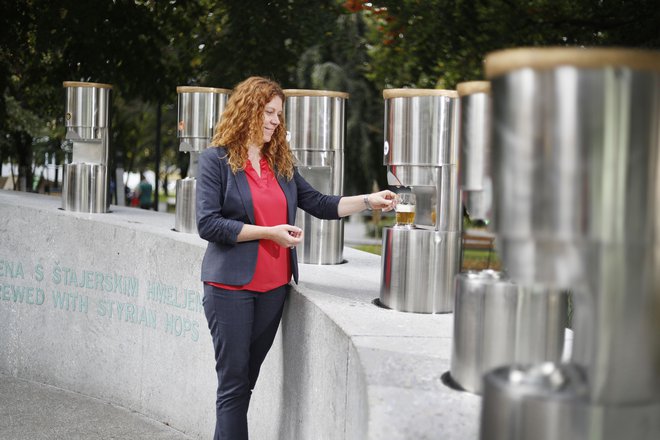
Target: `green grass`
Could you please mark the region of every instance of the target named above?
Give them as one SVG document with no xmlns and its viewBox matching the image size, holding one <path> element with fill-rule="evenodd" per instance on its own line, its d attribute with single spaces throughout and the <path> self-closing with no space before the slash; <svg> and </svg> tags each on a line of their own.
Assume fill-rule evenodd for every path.
<svg viewBox="0 0 660 440">
<path fill-rule="evenodd" d="M 490 269 L 499 270 L 500 266 L 500 263 L 495 252 L 491 251 L 489 260 L 489 253 L 487 250 L 475 249 L 465 249 L 463 255 L 463 262 L 461 270 L 475 270 Z M 378 244 L 372 245 L 352 245 L 353 248 L 366 252 L 378 255 L 382 255 L 382 246 Z"/>
<path fill-rule="evenodd" d="M 501 265 L 498 256 L 494 250 L 474 249 L 463 249 L 463 257 L 462 270 L 478 270 L 489 269 L 500 270 Z"/>
<path fill-rule="evenodd" d="M 352 247 L 356 249 L 378 255 L 381 255 L 382 251 L 382 246 L 380 245 L 353 245 L 349 247 Z"/>
</svg>

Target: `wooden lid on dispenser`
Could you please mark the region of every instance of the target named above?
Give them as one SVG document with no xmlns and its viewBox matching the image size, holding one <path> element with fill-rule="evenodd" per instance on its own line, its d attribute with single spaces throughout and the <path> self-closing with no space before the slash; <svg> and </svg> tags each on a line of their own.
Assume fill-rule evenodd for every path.
<svg viewBox="0 0 660 440">
<path fill-rule="evenodd" d="M 99 88 L 112 89 L 112 85 L 101 83 L 82 82 L 70 81 L 67 81 L 63 82 L 63 87 L 78 87 Z"/>
<path fill-rule="evenodd" d="M 208 87 L 190 86 L 177 86 L 176 90 L 178 94 L 179 93 L 221 93 L 230 94 L 232 90 L 221 88 Z"/>
<path fill-rule="evenodd" d="M 490 94 L 490 81 L 470 81 L 458 83 L 456 89 L 459 96 L 465 96 L 480 93 Z"/>
<path fill-rule="evenodd" d="M 286 97 L 306 97 L 310 96 L 327 97 L 335 97 L 345 99 L 349 99 L 349 94 L 344 92 L 321 90 L 299 89 L 284 89 L 283 91 Z"/>
<path fill-rule="evenodd" d="M 425 89 L 403 88 L 397 89 L 387 89 L 383 90 L 383 99 L 400 98 L 416 97 L 431 96 L 446 96 L 452 98 L 457 98 L 458 94 L 455 90 L 435 89 Z"/>
<path fill-rule="evenodd" d="M 484 64 L 486 78 L 492 78 L 497 77 L 522 68 L 541 69 L 550 69 L 562 66 L 570 66 L 581 68 L 625 67 L 633 69 L 660 72 L 660 51 L 624 48 L 589 48 L 567 47 L 523 47 L 492 52 L 486 56 Z"/>
</svg>

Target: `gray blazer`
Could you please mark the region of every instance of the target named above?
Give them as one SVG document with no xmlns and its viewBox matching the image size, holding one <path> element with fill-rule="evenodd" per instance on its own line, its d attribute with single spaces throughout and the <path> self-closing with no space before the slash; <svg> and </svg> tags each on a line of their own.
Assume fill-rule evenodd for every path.
<svg viewBox="0 0 660 440">
<path fill-rule="evenodd" d="M 244 285 L 251 281 L 255 271 L 258 248 L 258 240 L 243 242 L 236 241 L 243 224 L 255 224 L 252 196 L 245 172 L 232 173 L 226 158 L 226 150 L 221 147 L 209 147 L 200 154 L 198 175 L 196 183 L 196 208 L 197 226 L 200 237 L 209 242 L 202 263 L 201 280 L 231 285 Z M 338 204 L 341 196 L 325 195 L 317 191 L 295 170 L 291 181 L 279 175 L 277 179 L 287 201 L 287 223 L 294 224 L 298 207 L 318 218 L 327 219 L 338 219 Z M 290 253 L 291 265 L 294 281 L 298 283 L 298 270 L 296 249 L 292 249 Z"/>
</svg>

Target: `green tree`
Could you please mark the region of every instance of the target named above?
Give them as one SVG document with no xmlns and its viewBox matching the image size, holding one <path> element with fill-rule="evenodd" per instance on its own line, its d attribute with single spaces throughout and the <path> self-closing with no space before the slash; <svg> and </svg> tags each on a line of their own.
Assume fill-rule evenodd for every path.
<svg viewBox="0 0 660 440">
<path fill-rule="evenodd" d="M 386 186 L 385 169 L 382 165 L 382 152 L 383 134 L 382 130 L 383 112 L 382 97 L 365 75 L 368 63 L 366 32 L 366 26 L 361 15 L 343 13 L 337 17 L 334 30 L 322 43 L 311 47 L 303 53 L 298 64 L 297 75 L 297 87 L 348 92 L 344 154 L 344 189 L 346 194 L 350 194 L 371 191 L 374 183 L 382 187 Z"/>
<path fill-rule="evenodd" d="M 400 87 L 453 88 L 458 82 L 483 78 L 483 60 L 488 52 L 511 47 L 548 45 L 561 46 L 612 46 L 660 48 L 660 11 L 656 1 L 592 0 L 575 1 L 565 0 L 378 0 L 352 2 L 357 13 L 363 14 L 370 24 L 372 49 L 370 53 L 372 69 L 369 76 L 379 88 Z"/>
<path fill-rule="evenodd" d="M 62 81 L 77 80 L 114 84 L 113 93 L 119 102 L 126 102 L 120 97 L 125 96 L 153 103 L 174 101 L 176 84 L 187 81 L 199 63 L 194 34 L 189 31 L 197 25 L 196 16 L 204 11 L 196 1 L 173 0 L 168 2 L 119 0 L 111 2 L 100 0 L 81 2 L 69 0 L 36 0 L 28 1 L 11 0 L 2 3 L 0 41 L 0 137 L 0 158 L 16 158 L 22 180 L 31 181 L 28 165 L 42 153 L 33 151 L 35 147 L 47 149 L 49 153 L 57 155 L 64 132 L 62 121 Z M 7 117 L 10 99 L 13 113 L 36 116 L 30 119 L 33 126 L 18 125 Z M 50 127 L 47 141 L 34 143 L 37 130 L 32 126 Z M 131 147 L 119 145 L 123 150 Z"/>
<path fill-rule="evenodd" d="M 337 0 L 276 0 L 262 3 L 227 0 L 217 3 L 203 24 L 209 43 L 204 43 L 203 70 L 207 72 L 201 79 L 204 85 L 219 87 L 231 87 L 249 75 L 263 75 L 277 80 L 286 88 L 304 88 L 348 92 L 346 136 L 345 141 L 345 193 L 370 191 L 373 181 L 384 183 L 385 171 L 381 164 L 382 128 L 382 102 L 378 93 L 364 75 L 368 60 L 367 53 L 366 28 L 362 17 L 348 14 Z"/>
<path fill-rule="evenodd" d="M 224 0 L 214 2 L 202 24 L 204 34 L 200 36 L 200 45 L 204 51 L 202 70 L 206 73 L 199 79 L 209 86 L 230 88 L 248 76 L 257 75 L 269 77 L 279 82 L 286 88 L 295 87 L 296 75 L 296 66 L 300 55 L 308 48 L 321 42 L 331 34 L 337 15 L 341 12 L 337 0 L 270 0 L 266 2 L 247 2 L 243 0 Z"/>
<path fill-rule="evenodd" d="M 459 82 L 483 78 L 483 60 L 490 51 L 519 46 L 559 45 L 658 47 L 660 43 L 660 10 L 652 0 L 642 0 L 638 2 L 603 0 L 594 1 L 506 0 L 348 0 L 342 3 L 345 11 L 359 17 L 362 25 L 356 28 L 343 26 L 340 19 L 335 30 L 341 36 L 326 43 L 327 52 L 306 54 L 300 62 L 322 67 L 332 59 L 333 66 L 339 65 L 351 92 L 350 105 L 355 112 L 349 115 L 346 142 L 346 165 L 347 187 L 363 191 L 368 188 L 363 176 L 378 176 L 378 182 L 383 182 L 382 149 L 382 96 L 374 91 L 401 87 L 453 89 Z M 353 156 L 355 147 L 359 148 L 360 156 Z M 362 100 L 360 90 L 369 97 Z M 367 140 L 365 129 L 370 133 Z"/>
<path fill-rule="evenodd" d="M 155 159 L 157 116 L 162 109 L 160 136 L 164 142 L 160 157 L 166 167 L 177 163 L 185 172 L 188 156 L 179 154 L 176 147 L 176 85 L 230 87 L 251 74 L 264 75 L 279 81 L 286 88 L 313 88 L 348 91 L 346 142 L 346 191 L 368 191 L 374 179 L 384 185 L 382 159 L 382 90 L 390 87 L 453 88 L 457 82 L 482 78 L 482 60 L 489 51 L 515 46 L 534 45 L 610 45 L 658 48 L 660 13 L 655 1 L 593 0 L 572 1 L 566 0 L 270 0 L 266 2 L 195 0 L 85 0 L 4 0 L 0 5 L 0 161 L 19 164 L 19 173 L 28 188 L 33 167 L 47 157 L 61 158 L 59 145 L 63 136 L 62 80 L 79 80 L 113 84 L 114 106 L 111 143 L 119 154 L 112 159 L 133 171 L 150 166 Z"/>
</svg>

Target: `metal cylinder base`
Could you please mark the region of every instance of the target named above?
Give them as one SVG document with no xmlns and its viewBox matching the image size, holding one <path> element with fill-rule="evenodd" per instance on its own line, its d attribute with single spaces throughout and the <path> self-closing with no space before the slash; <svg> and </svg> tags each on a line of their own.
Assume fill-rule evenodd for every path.
<svg viewBox="0 0 660 440">
<path fill-rule="evenodd" d="M 105 166 L 100 164 L 81 163 L 64 164 L 62 188 L 62 209 L 70 211 L 89 213 L 103 213 L 108 212 L 107 197 L 107 171 Z"/>
<path fill-rule="evenodd" d="M 175 227 L 173 228 L 177 231 L 187 233 L 197 233 L 195 204 L 196 190 L 196 179 L 192 178 L 179 179 L 176 183 Z"/>
<path fill-rule="evenodd" d="M 532 366 L 514 366 L 497 368 L 485 375 L 484 382 L 484 396 L 482 407 L 480 440 L 552 440 L 581 439 L 573 434 L 575 427 L 571 425 L 573 415 L 584 420 L 584 411 L 588 391 L 583 371 L 577 366 L 570 364 L 545 363 Z"/>
<path fill-rule="evenodd" d="M 398 311 L 423 313 L 448 313 L 453 310 L 454 300 L 454 278 L 460 267 L 460 250 L 461 236 L 460 232 L 448 232 L 414 228 L 395 227 L 383 229 L 383 252 L 381 260 L 381 274 L 380 303 L 385 306 Z"/>
<path fill-rule="evenodd" d="M 465 272 L 456 276 L 456 283 L 454 315 L 454 333 L 450 371 L 452 379 L 467 391 L 480 394 L 483 388 L 483 374 L 494 368 L 514 364 L 534 364 L 548 361 L 560 362 L 563 351 L 565 327 L 568 308 L 568 295 L 566 291 L 549 289 L 538 286 L 520 286 L 504 278 L 500 272 L 486 270 L 478 272 Z"/>
<path fill-rule="evenodd" d="M 485 375 L 480 440 L 557 440 L 576 439 L 618 440 L 626 438 L 638 440 L 654 440 L 660 438 L 660 402 L 648 402 L 620 405 L 616 404 L 606 405 L 592 402 L 583 368 L 573 364 L 562 364 L 545 363 L 532 366 L 511 366 L 496 369 Z"/>
<path fill-rule="evenodd" d="M 339 264 L 343 262 L 343 245 L 344 241 L 343 228 L 343 222 L 340 220 L 322 220 L 312 216 L 299 209 L 297 214 L 296 225 L 303 229 L 303 233 L 304 241 L 297 247 L 298 262 L 308 264 Z"/>
</svg>

